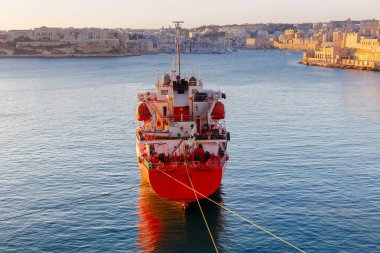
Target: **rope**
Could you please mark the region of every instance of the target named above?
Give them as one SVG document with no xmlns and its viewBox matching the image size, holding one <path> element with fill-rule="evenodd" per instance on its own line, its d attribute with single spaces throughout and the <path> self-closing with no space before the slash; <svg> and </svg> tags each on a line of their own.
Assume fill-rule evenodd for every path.
<svg viewBox="0 0 380 253">
<path fill-rule="evenodd" d="M 158 170 L 163 173 L 167 176 L 174 180 L 178 183 L 188 188 L 189 189 L 193 190 L 199 207 L 206 226 L 211 239 L 215 248 L 215 251 L 218 252 L 218 250 L 211 232 L 199 201 L 197 194 L 201 195 L 204 198 L 217 205 L 223 209 L 231 213 L 252 225 L 253 226 L 259 229 L 275 238 L 291 247 L 303 253 L 307 252 L 303 250 L 294 245 L 259 225 L 244 217 L 236 212 L 213 200 L 199 192 L 195 190 L 193 184 L 186 166 L 185 168 L 191 184 L 191 187 L 190 187 L 162 170 Z M 112 195 L 117 193 L 137 187 L 139 185 L 135 185 L 130 187 L 120 189 L 106 193 L 96 195 L 85 199 L 81 199 L 67 202 L 48 207 L 41 208 L 36 210 L 8 217 L 9 218 L 0 219 L 0 222 L 5 222 L 14 219 L 32 215 L 49 210 L 56 209 L 62 206 L 73 204 L 81 203 L 101 197 Z"/>
<path fill-rule="evenodd" d="M 287 241 L 279 236 L 276 235 L 268 230 L 257 224 L 246 218 L 234 211 L 215 201 L 206 196 L 199 192 L 194 189 L 192 189 L 193 191 L 197 193 L 211 202 L 217 205 L 223 209 L 231 213 L 245 221 L 264 232 L 284 243 L 293 248 L 303 253 L 307 252 L 303 250 Z M 182 182 L 163 171 L 159 170 L 163 173 L 177 182 L 186 187 L 190 189 L 191 189 L 190 187 Z"/>
<path fill-rule="evenodd" d="M 127 190 L 137 187 L 139 185 L 134 185 L 134 186 L 123 188 L 113 191 L 106 193 L 96 195 L 88 198 L 71 201 L 59 204 L 49 207 L 40 208 L 36 210 L 19 214 L 5 218 L 0 220 L 0 222 L 5 222 L 14 219 L 32 215 L 35 214 L 49 210 L 56 209 L 63 206 L 74 204 L 82 203 L 91 200 L 106 196 L 108 196 Z"/>
<path fill-rule="evenodd" d="M 202 208 L 197 195 L 194 187 L 190 176 L 187 167 L 187 165 L 185 165 L 185 167 L 191 186 L 191 187 L 193 191 L 198 204 L 200 210 L 204 221 L 206 226 L 211 239 L 216 252 L 218 253 L 219 252 L 214 239 L 205 216 Z"/>
</svg>

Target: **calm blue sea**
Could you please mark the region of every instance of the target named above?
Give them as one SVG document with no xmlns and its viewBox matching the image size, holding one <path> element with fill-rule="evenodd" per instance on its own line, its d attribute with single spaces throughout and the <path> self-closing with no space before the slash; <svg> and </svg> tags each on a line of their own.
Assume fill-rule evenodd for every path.
<svg viewBox="0 0 380 253">
<path fill-rule="evenodd" d="M 163 54 L 134 57 L 75 59 L 0 59 L 0 252 L 214 252 L 213 247 L 197 206 L 182 211 L 179 204 L 160 199 L 141 180 L 134 153 L 134 140 L 136 92 L 152 89 L 158 75 L 171 70 L 172 55 Z M 220 191 L 214 196 L 216 200 L 307 252 L 380 252 L 380 73 L 303 66 L 297 63 L 302 57 L 301 53 L 276 51 L 241 51 L 233 54 L 217 55 L 183 55 L 184 72 L 190 75 L 201 76 L 206 86 L 226 92 L 227 122 L 232 139 L 228 148 L 230 159 Z M 217 245 L 220 252 L 297 252 L 296 250 L 210 203 L 203 201 L 202 205 Z"/>
</svg>

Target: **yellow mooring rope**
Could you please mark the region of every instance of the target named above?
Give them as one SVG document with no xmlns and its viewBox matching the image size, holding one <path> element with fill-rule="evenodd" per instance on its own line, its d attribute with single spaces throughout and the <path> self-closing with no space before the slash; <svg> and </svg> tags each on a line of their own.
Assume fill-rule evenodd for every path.
<svg viewBox="0 0 380 253">
<path fill-rule="evenodd" d="M 259 229 L 273 237 L 293 248 L 303 253 L 307 252 L 303 250 L 294 245 L 282 238 L 274 234 L 268 230 L 253 222 L 234 211 L 215 201 L 195 190 L 192 184 L 191 179 L 190 181 L 192 188 L 175 178 L 163 171 L 159 170 L 159 171 L 163 173 L 177 182 L 186 187 L 193 190 L 195 194 L 196 193 L 222 208 L 238 217 L 247 222 L 253 226 Z M 199 202 L 197 196 L 196 197 L 199 205 Z M 203 211 L 202 214 L 203 216 Z M 209 230 L 208 226 L 207 227 Z M 215 242 L 214 245 L 215 247 Z"/>
<path fill-rule="evenodd" d="M 193 191 L 197 202 L 203 218 L 209 234 L 211 239 L 216 252 L 218 253 L 219 252 L 214 239 L 210 229 L 208 225 L 207 221 L 202 208 L 200 203 L 196 192 L 194 187 L 190 176 L 186 164 L 185 167 L 191 186 L 191 187 Z"/>
</svg>

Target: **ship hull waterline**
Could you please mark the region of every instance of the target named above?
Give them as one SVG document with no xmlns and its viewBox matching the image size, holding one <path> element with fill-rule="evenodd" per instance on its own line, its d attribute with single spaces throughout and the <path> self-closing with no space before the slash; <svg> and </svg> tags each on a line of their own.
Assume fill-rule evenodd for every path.
<svg viewBox="0 0 380 253">
<path fill-rule="evenodd" d="M 216 165 L 214 164 L 202 164 L 194 166 L 187 166 L 187 171 L 185 167 L 180 167 L 173 169 L 150 169 L 145 166 L 144 163 L 138 161 L 140 171 L 143 178 L 151 187 L 154 192 L 160 197 L 186 204 L 202 199 L 211 195 L 219 189 L 223 174 L 227 162 Z M 195 193 L 192 187 L 194 187 Z"/>
</svg>

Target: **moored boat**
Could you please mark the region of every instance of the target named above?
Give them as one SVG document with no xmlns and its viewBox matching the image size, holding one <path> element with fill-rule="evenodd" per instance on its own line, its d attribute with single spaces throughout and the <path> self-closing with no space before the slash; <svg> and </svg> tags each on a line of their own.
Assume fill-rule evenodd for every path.
<svg viewBox="0 0 380 253">
<path fill-rule="evenodd" d="M 177 68 L 172 70 L 172 75 L 166 74 L 155 86 L 155 91 L 138 93 L 137 97 L 140 103 L 136 110 L 136 116 L 141 125 L 136 128 L 136 151 L 138 164 L 143 177 L 150 185 L 156 194 L 164 198 L 184 203 L 188 203 L 211 195 L 219 188 L 228 159 L 227 144 L 230 135 L 225 126 L 225 108 L 221 100 L 227 98 L 223 92 L 204 89 L 202 81 L 197 77 L 181 77 L 181 58 L 180 35 L 180 22 L 175 22 L 177 34 L 176 38 L 177 52 Z"/>
</svg>

